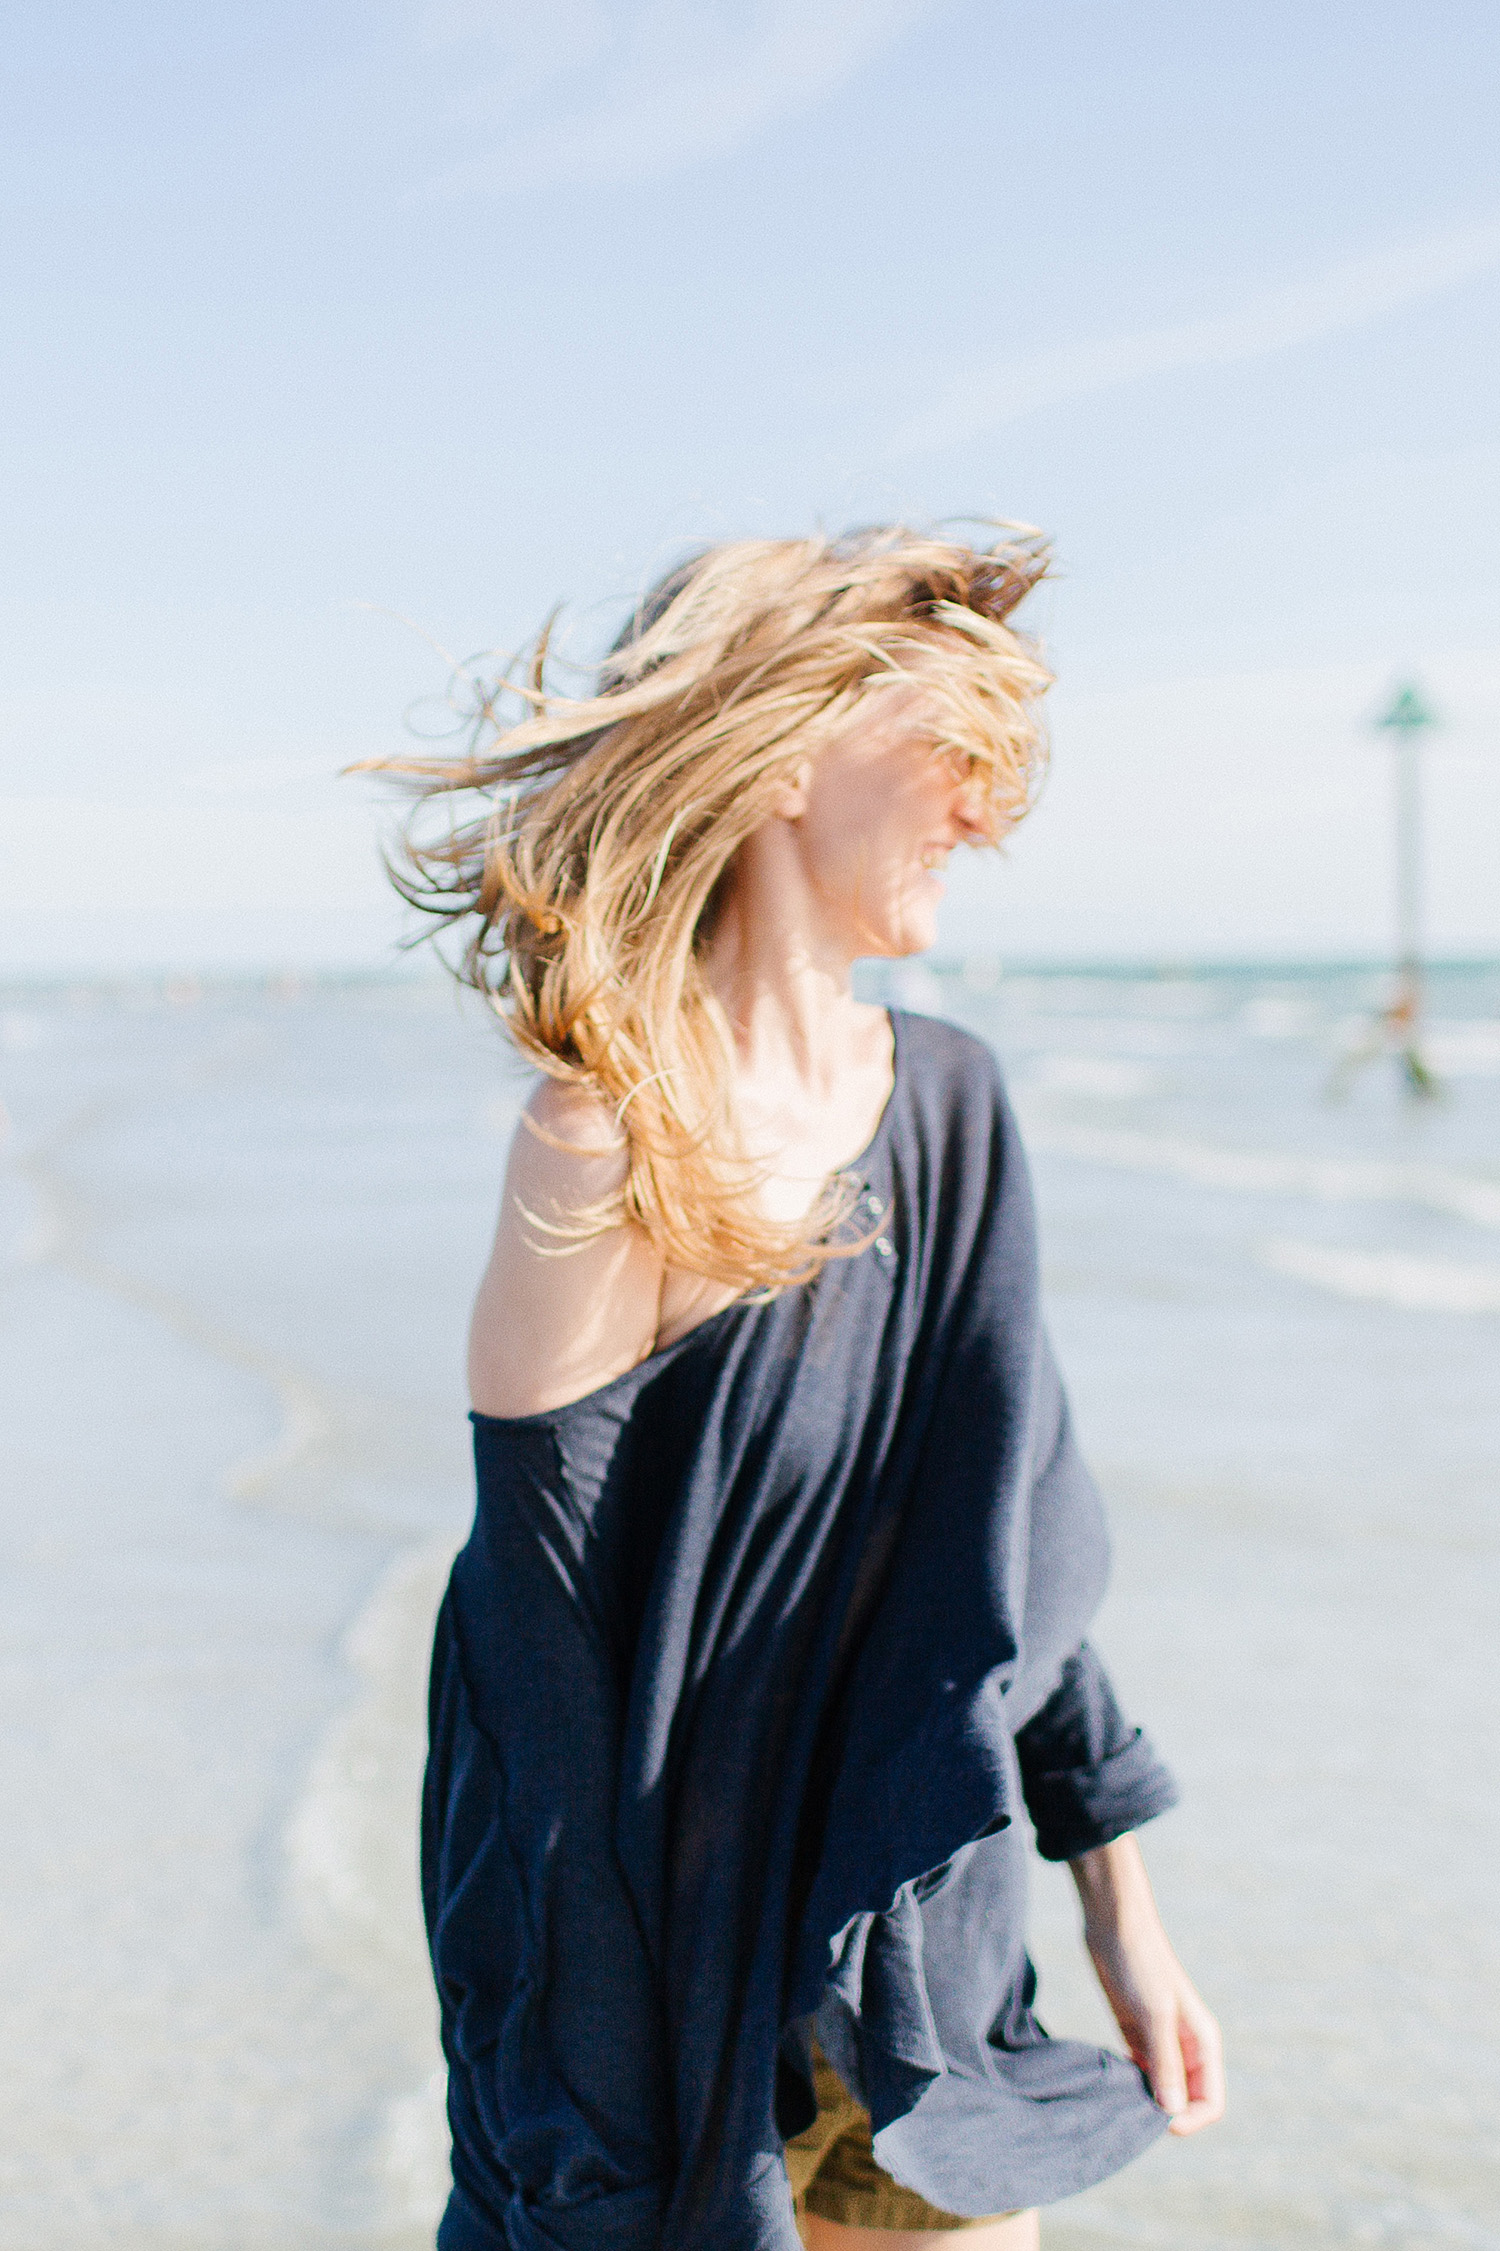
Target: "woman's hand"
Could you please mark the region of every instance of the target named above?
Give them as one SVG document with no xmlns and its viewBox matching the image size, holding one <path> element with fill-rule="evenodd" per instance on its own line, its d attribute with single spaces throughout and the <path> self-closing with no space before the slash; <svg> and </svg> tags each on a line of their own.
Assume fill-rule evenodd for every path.
<svg viewBox="0 0 1500 2251">
<path fill-rule="evenodd" d="M 1128 1835 L 1070 1862 L 1083 1906 L 1085 1941 L 1101 1984 L 1132 2057 L 1147 2077 L 1153 2096 L 1171 2120 L 1170 2132 L 1185 2137 L 1220 2119 L 1226 2106 L 1221 2034 L 1218 2025 L 1196 1991 L 1166 1937 L 1136 1839 Z"/>
</svg>

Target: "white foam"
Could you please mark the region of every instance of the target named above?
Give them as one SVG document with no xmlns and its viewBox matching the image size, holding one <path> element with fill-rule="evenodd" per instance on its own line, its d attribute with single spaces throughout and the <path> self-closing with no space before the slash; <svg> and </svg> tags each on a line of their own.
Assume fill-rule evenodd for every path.
<svg viewBox="0 0 1500 2251">
<path fill-rule="evenodd" d="M 24 1267 L 44 1264 L 61 1245 L 61 1230 L 51 1209 L 45 1204 L 33 1185 L 17 1167 L 0 1166 L 0 1255 L 0 1263 Z"/>
<path fill-rule="evenodd" d="M 1115 1057 L 1050 1053 L 1037 1058 L 1023 1083 L 1028 1087 L 1103 1101 L 1135 1101 L 1161 1092 L 1161 1075 L 1144 1064 Z"/>
<path fill-rule="evenodd" d="M 1302 996 L 1269 993 L 1258 996 L 1247 1003 L 1240 1012 L 1240 1025 L 1250 1036 L 1259 1039 L 1293 1039 L 1305 1037 L 1320 1028 L 1321 1012 L 1315 1001 Z"/>
<path fill-rule="evenodd" d="M 229 1465 L 221 1475 L 221 1489 L 233 1499 L 253 1499 L 266 1493 L 284 1473 L 310 1455 L 330 1434 L 333 1424 L 322 1387 L 303 1377 L 299 1372 L 262 1355 L 260 1371 L 275 1389 L 281 1413 L 281 1426 L 269 1446 L 256 1449 Z"/>
<path fill-rule="evenodd" d="M 331 1725 L 310 1768 L 286 1835 L 295 1887 L 305 1923 L 345 1961 L 355 1959 L 377 1980 L 428 1976 L 416 1895 L 412 1848 L 424 1753 L 425 1683 L 433 1620 L 457 1543 L 446 1534 L 402 1552 L 389 1567 L 345 1637 L 342 1654 L 360 1681 L 359 1694 Z"/>
<path fill-rule="evenodd" d="M 1065 1015 L 1045 1020 L 1046 1047 L 1054 1040 L 1063 1052 L 1139 1058 L 1190 1057 L 1203 1053 L 1204 1040 L 1213 1027 L 1187 1025 L 1169 1020 Z M 1033 1052 L 1043 1051 L 1041 1044 Z"/>
<path fill-rule="evenodd" d="M 450 2142 L 446 2108 L 447 2074 L 440 2067 L 416 2090 L 391 2102 L 386 2111 L 381 2163 L 391 2197 L 393 2220 L 431 2228 L 441 2215 L 451 2187 Z"/>
<path fill-rule="evenodd" d="M 333 1721 L 312 1763 L 285 1835 L 292 1890 L 303 1928 L 346 1976 L 375 1987 L 412 2042 L 436 2059 L 434 2011 L 417 1884 L 416 1840 L 425 1744 L 425 1682 L 433 1621 L 457 1543 L 445 1534 L 402 1552 L 390 1565 L 345 1637 L 342 1653 L 361 1684 L 354 1701 Z M 397 2223 L 435 2224 L 450 2186 L 444 2071 L 439 2063 L 414 2089 L 386 2106 L 381 2164 Z"/>
<path fill-rule="evenodd" d="M 1404 1309 L 1469 1314 L 1500 1313 L 1500 1268 L 1472 1266 L 1455 1262 L 1390 1253 L 1359 1252 L 1278 1237 L 1257 1247 L 1259 1261 L 1271 1270 L 1349 1298 L 1392 1305 Z"/>
<path fill-rule="evenodd" d="M 15 1053 L 29 1052 L 45 1044 L 49 1028 L 46 1020 L 38 1016 L 13 1010 L 0 1011 L 0 1050 Z"/>
<path fill-rule="evenodd" d="M 1302 1197 L 1331 1202 L 1405 1203 L 1439 1211 L 1488 1229 L 1500 1229 L 1500 1185 L 1438 1166 L 1419 1163 L 1315 1157 L 1228 1148 L 1181 1137 L 1155 1135 L 1132 1129 L 1089 1126 L 1060 1120 L 1043 1107 L 1018 1103 L 1030 1147 L 1110 1166 L 1177 1177 L 1198 1186 L 1253 1194 Z"/>
<path fill-rule="evenodd" d="M 1441 1078 L 1483 1078 L 1500 1077 L 1500 1023 L 1490 1019 L 1452 1020 L 1434 1019 L 1430 1025 L 1424 1049 L 1430 1064 Z"/>
</svg>

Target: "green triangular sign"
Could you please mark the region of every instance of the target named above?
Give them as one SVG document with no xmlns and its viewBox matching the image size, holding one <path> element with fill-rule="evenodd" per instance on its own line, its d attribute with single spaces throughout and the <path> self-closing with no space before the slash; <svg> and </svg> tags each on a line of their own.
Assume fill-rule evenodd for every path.
<svg viewBox="0 0 1500 2251">
<path fill-rule="evenodd" d="M 1414 731 L 1435 724 L 1435 716 L 1425 703 L 1415 685 L 1405 684 L 1398 688 L 1388 711 L 1374 723 L 1379 726 L 1406 731 Z"/>
</svg>

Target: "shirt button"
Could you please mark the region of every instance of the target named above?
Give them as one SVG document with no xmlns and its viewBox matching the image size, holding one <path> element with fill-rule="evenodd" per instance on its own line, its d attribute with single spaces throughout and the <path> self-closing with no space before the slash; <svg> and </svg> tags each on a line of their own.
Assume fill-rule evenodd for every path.
<svg viewBox="0 0 1500 2251">
<path fill-rule="evenodd" d="M 890 1238 L 883 1235 L 875 1239 L 873 1247 L 878 1256 L 885 1261 L 893 1259 L 895 1255 L 895 1247 Z"/>
</svg>

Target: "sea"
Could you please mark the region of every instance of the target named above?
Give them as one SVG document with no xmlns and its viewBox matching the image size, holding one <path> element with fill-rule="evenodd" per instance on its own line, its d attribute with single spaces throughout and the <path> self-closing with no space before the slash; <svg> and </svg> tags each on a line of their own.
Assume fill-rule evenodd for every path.
<svg viewBox="0 0 1500 2251">
<path fill-rule="evenodd" d="M 470 1510 L 463 1341 L 524 1081 L 486 1011 L 434 977 L 99 981 L 0 988 L 0 1679 L 0 2240 L 9 2251 L 406 2251 L 429 2245 L 446 2186 L 443 2081 L 422 1941 L 414 1849 L 432 1611 Z M 1050 1319 L 1084 1441 L 1112 1509 L 1116 1572 L 1097 1635 L 1127 1702 L 1180 1773 L 1184 1803 L 1142 1838 L 1169 1931 L 1226 2030 L 1230 2116 L 1044 2216 L 1048 2251 L 1301 2251 L 1324 2246 L 1500 2250 L 1500 965 L 1434 971 L 1427 1044 L 1439 1094 L 1417 1100 L 1386 1057 L 1337 1079 L 1386 993 L 1374 969 L 1046 970 L 973 959 L 862 972 L 869 995 L 963 1022 L 1001 1054 L 1035 1170 Z M 1054 2031 L 1110 2039 L 1065 1870 L 1036 1866 L 1033 1923 L 1042 2020 Z"/>
</svg>

